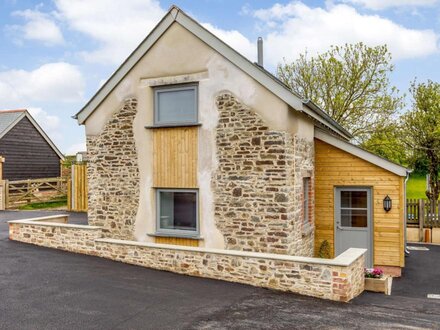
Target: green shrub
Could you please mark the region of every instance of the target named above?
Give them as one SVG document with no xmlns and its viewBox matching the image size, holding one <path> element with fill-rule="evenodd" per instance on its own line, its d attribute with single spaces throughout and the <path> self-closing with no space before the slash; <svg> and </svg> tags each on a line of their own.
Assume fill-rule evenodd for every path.
<svg viewBox="0 0 440 330">
<path fill-rule="evenodd" d="M 328 259 L 331 258 L 331 248 L 329 242 L 326 240 L 324 240 L 321 244 L 318 253 L 318 257 L 320 258 L 324 258 Z"/>
</svg>

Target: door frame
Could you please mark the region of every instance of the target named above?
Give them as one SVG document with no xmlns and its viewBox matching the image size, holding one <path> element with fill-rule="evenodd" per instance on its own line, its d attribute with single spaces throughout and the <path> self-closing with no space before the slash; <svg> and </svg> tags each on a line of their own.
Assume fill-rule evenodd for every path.
<svg viewBox="0 0 440 330">
<path fill-rule="evenodd" d="M 340 197 L 338 196 L 338 192 L 343 191 L 367 191 L 367 199 L 368 219 L 367 218 L 369 231 L 367 231 L 369 236 L 368 240 L 370 247 L 367 252 L 370 257 L 371 263 L 368 267 L 374 267 L 374 201 L 373 203 L 374 190 L 372 186 L 360 186 L 356 185 L 352 186 L 346 185 L 339 185 L 334 187 L 334 200 L 333 198 L 334 216 L 333 226 L 334 232 L 334 250 L 335 258 L 337 255 L 337 236 L 338 228 L 337 221 L 340 214 L 338 203 L 338 201 L 340 205 Z M 358 230 L 354 228 L 353 230 Z"/>
</svg>

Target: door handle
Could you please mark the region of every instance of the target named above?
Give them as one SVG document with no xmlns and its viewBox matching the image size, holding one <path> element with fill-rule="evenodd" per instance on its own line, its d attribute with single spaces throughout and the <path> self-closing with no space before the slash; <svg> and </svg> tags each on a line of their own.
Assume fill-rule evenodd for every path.
<svg viewBox="0 0 440 330">
<path fill-rule="evenodd" d="M 337 229 L 339 230 L 343 230 L 343 229 L 340 224 L 337 224 Z"/>
</svg>

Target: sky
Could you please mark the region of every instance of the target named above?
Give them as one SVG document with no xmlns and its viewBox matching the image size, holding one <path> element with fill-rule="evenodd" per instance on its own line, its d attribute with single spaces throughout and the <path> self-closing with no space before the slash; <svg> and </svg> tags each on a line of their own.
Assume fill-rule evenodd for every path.
<svg viewBox="0 0 440 330">
<path fill-rule="evenodd" d="M 79 111 L 118 67 L 160 20 L 172 4 L 177 5 L 227 43 L 252 61 L 256 61 L 256 40 L 260 35 L 264 40 L 264 59 L 266 69 L 274 73 L 278 64 L 284 60 L 292 61 L 306 51 L 311 55 L 328 50 L 330 46 L 361 41 L 370 46 L 386 44 L 391 52 L 395 69 L 391 76 L 391 82 L 403 93 L 407 93 L 411 80 L 425 81 L 429 79 L 440 82 L 440 0 L 351 0 L 303 1 L 180 0 L 171 1 L 147 0 L 61 0 L 43 1 L 21 0 L 0 0 L 0 109 L 10 109 L 27 108 L 61 150 L 69 155 L 85 149 L 85 134 L 83 126 L 79 126 L 72 116 Z"/>
</svg>

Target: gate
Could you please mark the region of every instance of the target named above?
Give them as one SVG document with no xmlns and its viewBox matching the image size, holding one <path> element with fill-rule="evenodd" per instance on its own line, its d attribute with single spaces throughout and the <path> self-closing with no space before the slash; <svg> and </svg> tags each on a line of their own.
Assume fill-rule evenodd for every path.
<svg viewBox="0 0 440 330">
<path fill-rule="evenodd" d="M 87 164 L 72 164 L 71 171 L 71 178 L 68 183 L 68 199 L 67 197 L 68 205 L 68 210 L 78 212 L 86 212 L 88 208 L 88 193 L 87 170 Z"/>
</svg>

